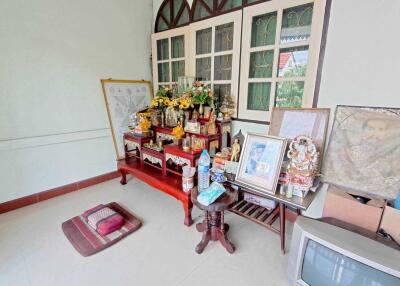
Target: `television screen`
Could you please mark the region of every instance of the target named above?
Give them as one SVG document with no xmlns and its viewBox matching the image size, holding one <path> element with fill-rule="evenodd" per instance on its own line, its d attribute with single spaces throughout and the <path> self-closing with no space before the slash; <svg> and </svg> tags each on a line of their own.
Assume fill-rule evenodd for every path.
<svg viewBox="0 0 400 286">
<path fill-rule="evenodd" d="M 400 279 L 386 273 L 373 268 L 324 246 L 310 239 L 307 243 L 304 257 L 301 277 L 304 282 L 311 286 L 389 286 L 400 286 Z"/>
</svg>

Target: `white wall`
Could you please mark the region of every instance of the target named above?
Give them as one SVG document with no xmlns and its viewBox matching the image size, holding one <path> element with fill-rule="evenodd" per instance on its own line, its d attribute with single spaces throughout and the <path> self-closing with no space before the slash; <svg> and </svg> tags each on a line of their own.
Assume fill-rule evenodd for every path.
<svg viewBox="0 0 400 286">
<path fill-rule="evenodd" d="M 151 80 L 150 67 L 150 36 L 153 19 L 152 1 L 132 0 L 107 1 L 103 0 L 67 1 L 38 0 L 34 1 L 11 0 L 1 0 L 0 5 L 0 180 L 1 184 L 0 202 L 6 201 L 116 170 L 115 155 L 100 83 L 100 78 L 135 79 Z"/>
<path fill-rule="evenodd" d="M 400 55 L 397 51 L 400 41 L 399 35 L 400 19 L 400 1 L 394 0 L 365 1 L 361 0 L 332 0 L 332 5 L 325 57 L 324 61 L 318 107 L 331 107 L 333 116 L 336 104 L 400 107 L 400 98 L 397 85 L 400 73 Z M 320 192 L 306 214 L 310 216 L 317 217 L 321 215 L 326 191 L 325 189 Z M 266 131 L 268 127 L 240 122 L 234 122 L 234 131 L 241 129 L 245 131 Z M 154 0 L 153 13 L 157 14 L 158 6 L 162 1 Z"/>
</svg>

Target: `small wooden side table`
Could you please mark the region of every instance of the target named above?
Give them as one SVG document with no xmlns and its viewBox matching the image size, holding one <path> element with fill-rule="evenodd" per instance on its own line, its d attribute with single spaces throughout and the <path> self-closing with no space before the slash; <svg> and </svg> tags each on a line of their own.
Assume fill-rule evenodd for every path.
<svg viewBox="0 0 400 286">
<path fill-rule="evenodd" d="M 191 199 L 193 203 L 200 209 L 204 211 L 205 216 L 203 222 L 196 225 L 196 229 L 204 234 L 203 235 L 201 242 L 196 246 L 195 251 L 199 254 L 201 254 L 207 245 L 210 240 L 215 241 L 219 240 L 220 242 L 230 254 L 235 251 L 235 246 L 228 240 L 227 234 L 229 227 L 224 221 L 224 211 L 229 209 L 230 206 L 237 201 L 238 195 L 238 191 L 232 188 L 228 187 L 226 192 L 222 195 L 213 203 L 206 207 L 197 201 L 198 194 L 197 187 L 191 190 Z"/>
</svg>

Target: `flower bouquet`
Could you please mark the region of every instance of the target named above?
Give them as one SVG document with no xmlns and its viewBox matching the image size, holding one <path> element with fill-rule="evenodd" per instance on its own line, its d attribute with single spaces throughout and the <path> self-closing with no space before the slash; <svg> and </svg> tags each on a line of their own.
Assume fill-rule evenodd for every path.
<svg viewBox="0 0 400 286">
<path fill-rule="evenodd" d="M 203 107 L 205 105 L 212 106 L 213 104 L 214 97 L 210 87 L 207 85 L 203 83 L 197 81 L 195 82 L 194 82 L 192 87 L 188 90 L 188 93 L 190 93 L 192 97 L 192 104 L 199 105 L 199 115 L 203 115 L 204 112 Z"/>
</svg>

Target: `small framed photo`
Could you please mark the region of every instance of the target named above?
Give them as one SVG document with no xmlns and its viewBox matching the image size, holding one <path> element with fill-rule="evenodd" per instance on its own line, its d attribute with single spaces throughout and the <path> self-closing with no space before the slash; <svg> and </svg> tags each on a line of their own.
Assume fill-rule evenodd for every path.
<svg viewBox="0 0 400 286">
<path fill-rule="evenodd" d="M 287 139 L 273 136 L 253 133 L 248 133 L 245 139 L 242 152 L 240 158 L 238 169 L 235 180 L 240 184 L 260 192 L 275 194 L 281 169 L 281 167 L 287 143 Z"/>
</svg>

